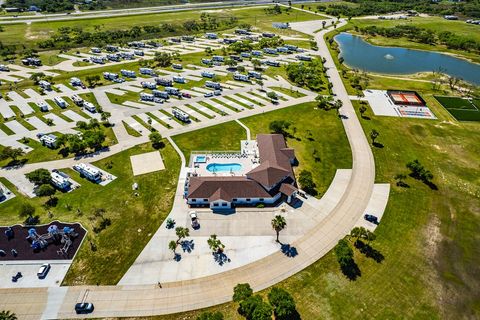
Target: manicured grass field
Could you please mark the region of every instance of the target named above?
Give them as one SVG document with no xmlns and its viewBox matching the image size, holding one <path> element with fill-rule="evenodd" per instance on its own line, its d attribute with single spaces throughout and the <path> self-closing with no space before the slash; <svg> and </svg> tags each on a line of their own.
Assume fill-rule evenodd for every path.
<svg viewBox="0 0 480 320">
<path fill-rule="evenodd" d="M 89 232 L 65 279 L 63 284 L 115 284 L 130 266 L 169 212 L 172 203 L 179 172 L 180 163 L 178 155 L 167 141 L 165 148 L 160 150 L 166 169 L 149 174 L 133 177 L 129 156 L 153 151 L 149 143 L 135 147 L 97 162 L 94 164 L 114 175 L 118 178 L 106 186 L 100 186 L 83 179 L 73 169 L 61 169 L 82 185 L 79 189 L 66 194 L 57 192 L 58 204 L 52 209 L 42 207 L 47 198 L 27 198 L 17 193 L 14 186 L 2 179 L 9 189 L 16 193 L 17 197 L 0 205 L 0 225 L 7 225 L 21 222 L 25 219 L 18 216 L 20 206 L 24 201 L 34 205 L 42 223 L 47 223 L 52 219 L 81 222 Z M 104 218 L 111 219 L 111 225 L 97 234 L 92 229 L 100 224 L 101 217 L 95 215 L 96 209 L 105 209 Z M 134 195 L 131 187 L 134 182 L 139 184 L 138 196 Z M 53 212 L 53 218 L 48 218 L 47 210 Z"/>
<path fill-rule="evenodd" d="M 446 109 L 451 113 L 453 117 L 460 121 L 480 121 L 480 100 L 470 100 L 458 97 L 435 96 L 435 99 Z"/>
<path fill-rule="evenodd" d="M 240 150 L 240 140 L 246 139 L 246 131 L 237 123 L 233 121 L 226 123 L 174 136 L 173 139 L 185 155 L 187 162 L 192 151 L 224 151 L 228 150 L 231 151 Z"/>
</svg>

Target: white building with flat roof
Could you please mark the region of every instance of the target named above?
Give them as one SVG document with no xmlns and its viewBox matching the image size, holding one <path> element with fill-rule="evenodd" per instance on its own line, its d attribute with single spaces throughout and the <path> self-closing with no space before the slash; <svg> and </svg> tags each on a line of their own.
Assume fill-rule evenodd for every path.
<svg viewBox="0 0 480 320">
<path fill-rule="evenodd" d="M 87 164 L 83 163 L 81 163 L 73 166 L 74 169 L 86 178 L 91 181 L 96 183 L 101 182 L 102 178 L 102 172 L 96 168 Z"/>
<path fill-rule="evenodd" d="M 71 186 L 72 183 L 70 181 L 67 176 L 61 174 L 57 172 L 51 172 L 51 180 L 53 185 L 59 189 L 64 190 L 68 190 Z"/>
</svg>

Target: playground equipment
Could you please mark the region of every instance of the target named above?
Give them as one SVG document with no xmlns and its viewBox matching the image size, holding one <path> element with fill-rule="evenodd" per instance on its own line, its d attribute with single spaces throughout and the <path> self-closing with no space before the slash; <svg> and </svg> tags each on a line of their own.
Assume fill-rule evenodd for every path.
<svg viewBox="0 0 480 320">
<path fill-rule="evenodd" d="M 10 240 L 14 238 L 14 232 L 12 228 L 10 227 L 8 227 L 4 232 L 4 233 L 7 238 L 7 240 Z"/>
<path fill-rule="evenodd" d="M 63 246 L 57 252 L 58 254 L 67 255 L 69 248 L 72 243 L 72 239 L 78 236 L 74 229 L 67 226 L 60 230 L 57 225 L 53 224 L 47 228 L 47 233 L 40 235 L 37 232 L 35 228 L 29 228 L 28 233 L 27 240 L 31 240 L 31 248 L 34 250 L 41 250 L 47 247 L 50 243 L 59 241 Z"/>
</svg>

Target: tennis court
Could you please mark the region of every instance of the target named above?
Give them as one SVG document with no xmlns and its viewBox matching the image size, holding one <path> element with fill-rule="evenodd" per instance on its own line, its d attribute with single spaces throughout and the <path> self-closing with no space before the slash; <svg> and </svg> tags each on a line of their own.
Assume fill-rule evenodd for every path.
<svg viewBox="0 0 480 320">
<path fill-rule="evenodd" d="M 435 96 L 436 100 L 456 119 L 459 121 L 480 121 L 480 99 L 469 99 L 457 97 L 439 96 Z"/>
</svg>

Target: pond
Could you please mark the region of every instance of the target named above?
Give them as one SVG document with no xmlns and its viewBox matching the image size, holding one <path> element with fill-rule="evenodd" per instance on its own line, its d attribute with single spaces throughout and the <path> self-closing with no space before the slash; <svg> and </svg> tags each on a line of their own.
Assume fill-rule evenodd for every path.
<svg viewBox="0 0 480 320">
<path fill-rule="evenodd" d="M 427 72 L 438 71 L 440 67 L 442 72 L 451 76 L 454 76 L 475 84 L 480 86 L 480 64 L 473 63 L 463 59 L 436 52 L 409 49 L 398 47 L 385 47 L 372 45 L 365 41 L 361 37 L 345 33 L 341 33 L 335 37 L 335 41 L 339 44 L 341 51 L 341 55 L 344 59 L 344 63 L 350 67 L 375 73 L 390 74 L 413 74 L 419 72 Z"/>
</svg>

